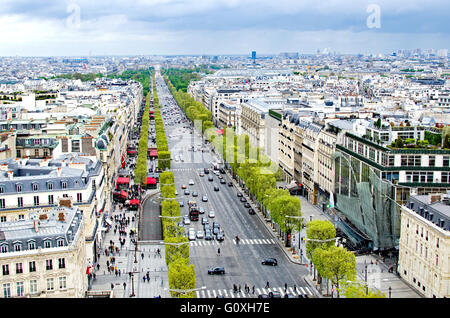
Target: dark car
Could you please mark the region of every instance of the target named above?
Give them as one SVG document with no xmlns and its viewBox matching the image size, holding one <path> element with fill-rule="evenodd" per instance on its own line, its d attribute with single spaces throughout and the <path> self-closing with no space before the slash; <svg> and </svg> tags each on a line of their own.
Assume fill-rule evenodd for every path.
<svg viewBox="0 0 450 318">
<path fill-rule="evenodd" d="M 225 274 L 225 269 L 222 267 L 213 267 L 208 270 L 208 274 Z"/>
<path fill-rule="evenodd" d="M 264 259 L 266 260 L 262 261 L 262 265 L 269 265 L 276 266 L 277 264 L 277 260 L 274 258 L 267 258 L 269 259 Z"/>
<path fill-rule="evenodd" d="M 240 200 L 242 202 L 247 202 L 246 198 L 245 197 L 241 197 Z"/>
<path fill-rule="evenodd" d="M 243 197 L 242 193 L 238 192 L 237 195 L 237 197 Z"/>
<path fill-rule="evenodd" d="M 228 186 L 231 187 L 233 186 L 233 184 L 230 180 L 230 182 L 228 182 Z"/>
<path fill-rule="evenodd" d="M 204 172 L 205 174 L 209 174 L 209 170 L 206 168 L 204 168 Z"/>
<path fill-rule="evenodd" d="M 219 187 L 216 185 L 214 185 L 214 191 L 219 191 Z"/>
<path fill-rule="evenodd" d="M 296 297 L 299 298 L 308 298 L 310 297 L 306 294 L 300 294 Z"/>
<path fill-rule="evenodd" d="M 220 179 L 220 183 L 222 184 L 226 184 L 226 181 L 224 179 Z"/>
<path fill-rule="evenodd" d="M 225 174 L 225 170 L 222 168 L 220 169 L 219 170 L 221 174 Z"/>
<path fill-rule="evenodd" d="M 219 241 L 223 241 L 224 239 L 224 235 L 223 234 L 219 232 L 216 236 L 216 240 Z"/>
<path fill-rule="evenodd" d="M 281 295 L 282 294 L 278 291 L 274 291 L 272 292 L 273 291 L 269 292 L 269 298 L 282 298 Z"/>
<path fill-rule="evenodd" d="M 189 195 L 190 194 L 190 190 L 189 189 L 185 189 L 184 193 L 185 195 Z"/>
<path fill-rule="evenodd" d="M 246 208 L 250 208 L 251 207 L 250 203 L 246 202 L 245 201 L 244 207 Z"/>
<path fill-rule="evenodd" d="M 262 294 L 258 295 L 258 298 L 269 298 L 269 295 L 265 294 Z"/>
<path fill-rule="evenodd" d="M 249 208 L 248 211 L 249 214 L 251 215 L 255 215 L 256 214 L 253 208 Z"/>
<path fill-rule="evenodd" d="M 212 182 L 213 181 L 213 177 L 211 176 L 209 176 L 208 179 L 208 181 Z"/>
</svg>

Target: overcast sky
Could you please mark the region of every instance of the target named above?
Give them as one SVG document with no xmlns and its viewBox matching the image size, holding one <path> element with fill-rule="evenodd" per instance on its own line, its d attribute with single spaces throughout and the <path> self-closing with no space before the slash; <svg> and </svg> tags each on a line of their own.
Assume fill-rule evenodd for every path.
<svg viewBox="0 0 450 318">
<path fill-rule="evenodd" d="M 259 54 L 287 52 L 314 53 L 325 48 L 341 53 L 390 53 L 396 49 L 435 48 L 449 48 L 450 38 L 450 26 L 449 22 L 450 1 L 445 0 L 250 0 L 30 0 L 0 0 L 0 56 L 55 56 L 120 55 L 165 54 L 248 54 L 254 49 Z"/>
</svg>

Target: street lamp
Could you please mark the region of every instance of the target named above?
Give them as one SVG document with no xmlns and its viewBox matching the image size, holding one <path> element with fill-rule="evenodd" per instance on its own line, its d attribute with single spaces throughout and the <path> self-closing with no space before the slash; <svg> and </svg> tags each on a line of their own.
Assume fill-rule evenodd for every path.
<svg viewBox="0 0 450 318">
<path fill-rule="evenodd" d="M 303 221 L 303 217 L 299 216 L 286 216 L 286 218 L 291 218 L 300 220 L 299 221 L 299 227 L 298 244 L 298 248 L 300 253 L 302 254 L 301 251 L 301 232 Z M 299 260 L 302 261 L 302 258 Z"/>
</svg>

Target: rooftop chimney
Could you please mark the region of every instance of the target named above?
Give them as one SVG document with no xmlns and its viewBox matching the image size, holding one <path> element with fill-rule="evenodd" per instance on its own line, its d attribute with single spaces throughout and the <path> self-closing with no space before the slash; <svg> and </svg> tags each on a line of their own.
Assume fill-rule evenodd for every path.
<svg viewBox="0 0 450 318">
<path fill-rule="evenodd" d="M 428 197 L 428 203 L 431 204 L 435 202 L 441 201 L 441 194 L 437 193 L 439 194 L 429 194 Z"/>
<path fill-rule="evenodd" d="M 34 221 L 34 229 L 36 233 L 38 233 L 39 227 L 38 228 L 39 224 L 39 220 L 35 218 Z"/>
<path fill-rule="evenodd" d="M 61 167 L 58 167 L 57 170 L 57 176 L 60 177 L 61 175 Z"/>
<path fill-rule="evenodd" d="M 13 178 L 13 171 L 9 170 L 8 173 L 8 177 L 11 181 Z"/>
</svg>

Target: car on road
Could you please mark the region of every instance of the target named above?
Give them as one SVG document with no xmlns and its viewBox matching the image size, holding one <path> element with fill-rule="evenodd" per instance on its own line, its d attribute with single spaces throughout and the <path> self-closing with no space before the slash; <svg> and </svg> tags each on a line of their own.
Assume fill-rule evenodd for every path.
<svg viewBox="0 0 450 318">
<path fill-rule="evenodd" d="M 262 294 L 258 295 L 258 298 L 269 298 L 269 295 L 267 294 Z"/>
<path fill-rule="evenodd" d="M 198 230 L 196 236 L 197 234 L 197 238 L 201 239 L 204 238 L 204 232 L 200 230 Z"/>
<path fill-rule="evenodd" d="M 214 180 L 212 176 L 209 176 L 208 179 L 208 181 L 212 182 Z"/>
<path fill-rule="evenodd" d="M 189 181 L 189 185 L 194 185 L 195 184 L 193 180 L 191 178 Z"/>
<path fill-rule="evenodd" d="M 253 208 L 249 208 L 248 211 L 249 214 L 251 215 L 255 215 L 256 214 Z"/>
<path fill-rule="evenodd" d="M 294 295 L 287 293 L 282 297 L 285 298 L 296 298 Z"/>
<path fill-rule="evenodd" d="M 206 217 L 202 217 L 202 225 L 206 224 L 207 222 L 208 224 L 208 218 Z"/>
<path fill-rule="evenodd" d="M 184 202 L 183 201 L 179 201 L 180 207 L 184 207 Z"/>
<path fill-rule="evenodd" d="M 205 174 L 209 174 L 209 170 L 206 168 L 204 168 L 204 172 Z"/>
<path fill-rule="evenodd" d="M 205 231 L 210 230 L 211 230 L 211 224 L 210 226 L 209 222 L 206 223 L 202 225 L 204 225 L 204 229 Z"/>
<path fill-rule="evenodd" d="M 213 227 L 213 234 L 216 235 L 219 233 L 220 233 L 220 228 L 218 227 Z"/>
<path fill-rule="evenodd" d="M 269 293 L 269 298 L 282 298 L 281 295 L 282 294 L 278 291 L 272 291 L 270 292 Z"/>
<path fill-rule="evenodd" d="M 225 174 L 225 170 L 222 168 L 220 170 L 219 168 L 219 172 L 222 174 Z"/>
<path fill-rule="evenodd" d="M 189 189 L 185 189 L 184 192 L 185 195 L 189 195 L 190 194 L 190 190 Z"/>
<path fill-rule="evenodd" d="M 205 213 L 205 209 L 203 207 L 199 207 L 199 214 L 204 214 Z"/>
<path fill-rule="evenodd" d="M 237 193 L 237 197 L 243 197 L 242 193 L 238 192 Z"/>
<path fill-rule="evenodd" d="M 178 195 L 178 191 L 176 190 L 175 189 L 175 194 Z"/>
<path fill-rule="evenodd" d="M 213 210 L 209 211 L 208 216 L 208 217 L 213 218 L 215 217 L 215 213 Z"/>
<path fill-rule="evenodd" d="M 231 187 L 233 186 L 233 184 L 230 180 L 230 182 L 228 182 L 228 186 Z"/>
<path fill-rule="evenodd" d="M 184 183 L 181 187 L 182 190 L 183 188 L 183 190 L 187 188 L 187 187 Z"/>
<path fill-rule="evenodd" d="M 219 191 L 219 186 L 215 184 L 214 187 L 214 191 Z"/>
<path fill-rule="evenodd" d="M 247 202 L 246 198 L 245 197 L 241 197 L 240 200 L 242 202 Z"/>
<path fill-rule="evenodd" d="M 224 267 L 213 267 L 208 270 L 208 274 L 225 274 L 225 270 Z"/>
<path fill-rule="evenodd" d="M 207 240 L 213 240 L 212 233 L 211 235 L 211 230 L 205 230 L 205 234 L 204 239 Z"/>
<path fill-rule="evenodd" d="M 199 175 L 200 177 L 204 177 L 205 175 L 205 173 L 204 172 L 200 172 Z"/>
<path fill-rule="evenodd" d="M 188 239 L 191 240 L 195 240 L 196 238 L 196 234 L 195 230 L 189 230 L 188 235 Z"/>
<path fill-rule="evenodd" d="M 190 224 L 190 220 L 188 216 L 184 216 L 183 221 L 183 222 L 185 225 L 189 225 Z"/>
<path fill-rule="evenodd" d="M 224 236 L 220 231 L 216 236 L 216 240 L 219 241 L 223 241 L 224 240 Z"/>
<path fill-rule="evenodd" d="M 218 179 L 221 180 L 223 179 L 223 176 L 222 175 L 218 175 Z"/>
<path fill-rule="evenodd" d="M 226 184 L 226 181 L 224 179 L 220 179 L 220 183 L 222 184 Z"/>
<path fill-rule="evenodd" d="M 205 202 L 209 201 L 208 200 L 207 196 L 205 195 L 202 196 L 202 201 Z"/>
<path fill-rule="evenodd" d="M 277 264 L 277 260 L 274 258 L 268 258 L 264 260 L 263 260 L 261 264 L 263 265 L 267 265 L 276 266 Z"/>
<path fill-rule="evenodd" d="M 310 297 L 306 294 L 300 294 L 296 297 L 299 298 L 308 298 Z"/>
<path fill-rule="evenodd" d="M 192 194 L 193 197 L 197 197 L 198 196 L 198 192 L 194 191 Z"/>
<path fill-rule="evenodd" d="M 244 207 L 246 208 L 250 208 L 251 207 L 250 203 L 246 202 L 245 201 Z"/>
</svg>

